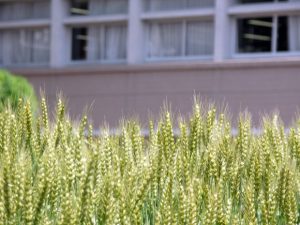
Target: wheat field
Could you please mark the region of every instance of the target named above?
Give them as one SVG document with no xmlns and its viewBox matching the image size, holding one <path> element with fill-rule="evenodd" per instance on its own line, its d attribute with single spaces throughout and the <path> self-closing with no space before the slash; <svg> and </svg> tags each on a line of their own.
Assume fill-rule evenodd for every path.
<svg viewBox="0 0 300 225">
<path fill-rule="evenodd" d="M 218 112 L 214 106 L 203 107 L 196 99 L 190 118 L 172 118 L 172 113 L 166 107 L 159 120 L 149 120 L 149 136 L 140 135 L 142 128 L 136 120 L 121 120 L 118 134 L 112 134 L 107 126 L 102 127 L 100 136 L 94 136 L 92 127 L 84 115 L 79 124 L 69 119 L 62 101 L 58 100 L 54 118 L 50 120 L 48 116 L 47 103 L 43 97 L 38 116 L 32 114 L 30 103 L 20 100 L 18 109 L 14 112 L 8 108 L 0 114 L 0 225 L 44 225 L 57 224 L 61 225 L 90 224 L 96 225 L 105 224 L 135 225 L 139 224 L 230 225 L 240 224 L 283 225 L 299 224 L 300 164 L 300 123 L 296 123 L 287 133 L 278 115 L 262 118 L 262 133 L 253 135 L 250 115 L 243 112 L 238 119 L 238 135 L 232 135 L 233 127 L 225 112 Z M 179 127 L 180 132 L 174 135 L 174 127 Z"/>
</svg>

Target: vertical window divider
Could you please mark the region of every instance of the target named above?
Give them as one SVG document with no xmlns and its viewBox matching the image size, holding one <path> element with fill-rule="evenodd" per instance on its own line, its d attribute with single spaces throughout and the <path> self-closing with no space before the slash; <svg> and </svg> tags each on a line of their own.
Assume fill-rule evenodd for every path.
<svg viewBox="0 0 300 225">
<path fill-rule="evenodd" d="M 187 31 L 187 22 L 188 21 L 184 20 L 182 26 L 182 55 L 183 57 L 186 56 L 186 39 L 187 33 L 186 35 Z"/>
<path fill-rule="evenodd" d="M 144 62 L 145 47 L 143 44 L 143 39 L 145 38 L 143 30 L 144 28 L 144 23 L 141 19 L 141 15 L 143 11 L 144 1 L 140 0 L 128 0 L 128 6 L 127 37 L 127 55 L 126 59 L 128 64 L 138 64 Z"/>
<path fill-rule="evenodd" d="M 105 24 L 101 25 L 100 26 L 98 32 L 100 31 L 100 35 L 98 37 L 102 40 L 99 47 L 100 49 L 97 50 L 101 53 L 99 54 L 100 56 L 100 61 L 106 58 L 107 44 L 106 35 L 107 29 Z M 104 48 L 104 50 L 103 50 L 100 48 Z"/>
<path fill-rule="evenodd" d="M 273 17 L 272 34 L 272 54 L 275 55 L 277 51 L 277 47 L 278 31 L 278 15 L 274 15 Z"/>
<path fill-rule="evenodd" d="M 30 52 L 30 62 L 34 62 L 34 43 L 35 45 L 34 41 L 35 29 L 34 29 L 30 31 L 28 31 L 28 32 L 30 36 L 29 50 Z"/>
<path fill-rule="evenodd" d="M 149 47 L 150 35 L 150 25 L 146 22 L 144 22 L 143 31 L 145 35 L 145 40 L 146 40 L 145 44 L 146 43 L 143 48 L 143 59 L 147 59 L 150 49 Z M 129 31 L 127 34 L 129 38 Z"/>
<path fill-rule="evenodd" d="M 7 55 L 5 56 L 7 57 L 3 57 L 3 63 L 4 65 L 7 64 L 9 65 L 11 62 L 11 56 L 7 53 L 10 53 L 12 51 L 11 46 L 11 44 L 4 44 L 3 47 L 3 54 Z M 5 32 L 3 32 L 3 43 L 8 40 L 9 40 L 9 34 Z"/>
<path fill-rule="evenodd" d="M 237 26 L 237 22 L 238 18 L 232 18 L 229 24 L 231 35 L 232 33 L 232 38 L 230 39 L 231 43 L 230 43 L 231 45 L 229 49 L 230 53 L 230 55 L 235 55 L 238 50 L 238 37 Z"/>
<path fill-rule="evenodd" d="M 228 14 L 228 9 L 231 4 L 231 0 L 215 0 L 214 27 L 214 51 L 213 56 L 214 58 L 214 62 L 221 62 L 225 60 L 230 54 L 230 46 L 227 45 L 230 41 L 230 18 Z"/>
<path fill-rule="evenodd" d="M 63 67 L 65 63 L 66 58 L 68 58 L 66 55 L 65 46 L 67 34 L 67 30 L 65 26 L 63 24 L 63 20 L 66 15 L 67 8 L 67 1 L 57 0 L 52 0 L 51 3 L 50 11 L 51 9 L 50 17 L 51 23 L 50 27 L 51 33 L 50 40 L 50 66 L 53 67 Z"/>
<path fill-rule="evenodd" d="M 289 15 L 287 16 L 289 29 L 288 30 L 288 41 L 289 39 L 288 44 L 289 42 L 288 49 L 291 53 L 292 52 L 296 51 L 297 47 L 297 35 L 298 37 L 297 32 L 298 34 L 297 29 L 291 29 L 292 27 L 296 27 L 297 25 L 297 21 L 294 20 L 296 19 L 291 17 L 294 15 Z"/>
<path fill-rule="evenodd" d="M 90 59 L 90 61 L 94 60 L 93 57 L 93 55 L 91 51 L 95 50 L 96 46 L 94 41 L 92 41 L 91 36 L 92 31 L 93 27 L 92 25 L 88 25 L 87 28 L 88 32 L 87 33 L 87 41 L 88 39 L 86 48 L 87 54 L 86 52 L 86 57 L 89 62 Z M 93 33 L 94 35 L 96 34 L 94 33 Z"/>
</svg>

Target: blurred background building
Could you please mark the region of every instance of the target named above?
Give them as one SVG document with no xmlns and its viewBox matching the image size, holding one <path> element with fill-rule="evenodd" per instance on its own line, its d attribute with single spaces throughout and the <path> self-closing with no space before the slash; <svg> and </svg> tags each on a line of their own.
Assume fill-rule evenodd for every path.
<svg viewBox="0 0 300 225">
<path fill-rule="evenodd" d="M 67 99 L 70 110 L 73 115 L 79 115 L 85 106 L 92 106 L 91 114 L 97 124 L 104 120 L 114 125 L 121 116 L 138 115 L 144 122 L 149 115 L 149 111 L 158 116 L 161 107 L 166 99 L 171 102 L 173 111 L 183 113 L 190 112 L 194 93 L 214 101 L 218 104 L 227 103 L 233 115 L 246 108 L 253 114 L 255 121 L 259 114 L 279 109 L 284 120 L 290 122 L 300 104 L 300 1 L 296 0 L 0 0 L 0 65 L 28 78 L 37 90 L 44 89 L 52 105 L 58 92 L 62 91 Z"/>
</svg>

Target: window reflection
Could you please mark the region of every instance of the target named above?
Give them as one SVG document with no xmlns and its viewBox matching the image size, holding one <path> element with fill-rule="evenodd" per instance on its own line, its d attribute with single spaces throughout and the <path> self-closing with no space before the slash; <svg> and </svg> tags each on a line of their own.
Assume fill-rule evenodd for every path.
<svg viewBox="0 0 300 225">
<path fill-rule="evenodd" d="M 239 19 L 238 22 L 238 52 L 242 53 L 265 52 L 271 52 L 272 46 L 272 34 L 273 20 L 270 16 L 265 18 L 259 18 L 243 19 Z"/>
</svg>

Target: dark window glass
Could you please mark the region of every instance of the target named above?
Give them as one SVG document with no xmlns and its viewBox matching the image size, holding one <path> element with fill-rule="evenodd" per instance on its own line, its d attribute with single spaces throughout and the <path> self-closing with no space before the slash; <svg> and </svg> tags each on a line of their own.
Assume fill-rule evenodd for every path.
<svg viewBox="0 0 300 225">
<path fill-rule="evenodd" d="M 73 28 L 72 31 L 72 60 L 85 60 L 87 56 L 87 50 L 86 52 L 87 46 L 87 34 L 88 36 L 87 28 Z"/>
<path fill-rule="evenodd" d="M 238 52 L 243 53 L 267 52 L 271 52 L 272 46 L 272 19 L 271 17 L 267 17 L 265 18 L 261 18 L 239 19 L 238 22 Z"/>
<path fill-rule="evenodd" d="M 238 0 L 238 3 L 244 4 L 245 3 L 263 3 L 272 2 L 276 2 L 276 0 L 242 0 Z M 279 2 L 286 2 L 289 0 L 277 0 Z"/>
<path fill-rule="evenodd" d="M 88 0 L 72 0 L 71 3 L 70 14 L 73 15 L 82 16 L 87 15 L 89 14 L 88 7 Z"/>
<path fill-rule="evenodd" d="M 287 51 L 289 50 L 288 41 L 288 18 L 285 16 L 280 16 L 279 18 L 278 16 L 278 21 L 277 40 L 277 51 Z"/>
<path fill-rule="evenodd" d="M 268 2 L 272 2 L 275 0 L 239 0 L 238 2 L 243 4 L 246 3 L 255 3 Z"/>
</svg>

